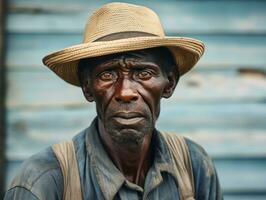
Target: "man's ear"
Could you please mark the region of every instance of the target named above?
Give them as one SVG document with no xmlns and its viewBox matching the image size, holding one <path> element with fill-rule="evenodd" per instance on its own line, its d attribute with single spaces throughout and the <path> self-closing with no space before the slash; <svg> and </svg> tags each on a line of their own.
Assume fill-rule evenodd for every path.
<svg viewBox="0 0 266 200">
<path fill-rule="evenodd" d="M 84 96 L 88 102 L 92 102 L 94 101 L 94 97 L 93 97 L 91 89 L 89 85 L 88 81 L 84 81 L 84 82 L 81 87 L 83 92 Z"/>
<path fill-rule="evenodd" d="M 165 88 L 164 89 L 162 97 L 167 98 L 171 97 L 174 92 L 176 86 L 179 78 L 180 77 L 175 74 L 178 74 L 174 71 L 170 71 L 172 72 L 168 73 L 167 78 L 168 78 L 168 82 Z"/>
</svg>

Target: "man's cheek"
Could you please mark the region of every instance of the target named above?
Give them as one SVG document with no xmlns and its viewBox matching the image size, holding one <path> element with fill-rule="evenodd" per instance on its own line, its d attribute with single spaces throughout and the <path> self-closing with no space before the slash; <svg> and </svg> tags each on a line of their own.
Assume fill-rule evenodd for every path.
<svg viewBox="0 0 266 200">
<path fill-rule="evenodd" d="M 101 115 L 106 117 L 108 118 L 110 113 L 110 109 L 112 109 L 109 107 L 113 105 L 111 105 L 112 103 L 112 96 L 110 95 L 108 95 L 105 93 L 97 99 L 99 99 L 98 103 L 99 101 L 99 108 L 101 111 Z"/>
<path fill-rule="evenodd" d="M 147 108 L 145 110 L 148 112 L 147 115 L 148 116 L 152 118 L 152 122 L 153 121 L 157 120 L 155 119 L 156 117 L 156 108 L 155 104 L 154 99 L 150 94 L 151 93 L 149 93 L 145 92 L 147 93 L 142 93 L 141 96 L 144 102 L 140 104 L 140 106 L 145 107 Z"/>
<path fill-rule="evenodd" d="M 161 92 L 160 90 L 158 91 L 159 90 L 155 91 L 158 93 L 151 93 L 149 99 L 150 99 L 149 103 L 150 103 L 149 107 L 150 106 L 153 118 L 154 123 L 155 122 L 159 116 L 160 112 L 160 104 L 161 96 Z"/>
<path fill-rule="evenodd" d="M 101 119 L 103 118 L 105 110 L 105 106 L 106 107 L 104 103 L 104 99 L 103 96 L 97 95 L 97 97 L 95 99 L 97 114 Z"/>
</svg>

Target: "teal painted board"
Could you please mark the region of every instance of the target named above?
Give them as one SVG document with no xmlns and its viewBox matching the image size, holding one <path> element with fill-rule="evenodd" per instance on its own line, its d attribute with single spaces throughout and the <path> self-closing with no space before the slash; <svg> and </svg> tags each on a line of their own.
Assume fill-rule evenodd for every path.
<svg viewBox="0 0 266 200">
<path fill-rule="evenodd" d="M 193 35 L 193 37 L 202 40 L 206 46 L 206 50 L 203 58 L 199 61 L 199 65 L 203 67 L 215 68 L 216 67 L 224 69 L 241 67 L 256 68 L 261 68 L 265 70 L 266 66 L 266 61 L 265 57 L 266 53 L 266 36 L 254 35 L 256 36 L 236 35 Z M 83 37 L 79 34 L 9 34 L 7 43 L 8 47 L 7 52 L 7 65 L 10 70 L 43 70 L 41 59 L 47 54 L 72 45 L 79 44 Z"/>
<path fill-rule="evenodd" d="M 225 195 L 224 198 L 226 200 L 265 200 L 266 198 L 266 194 L 255 194 L 253 195 Z"/>
<path fill-rule="evenodd" d="M 229 192 L 244 191 L 242 192 L 252 191 L 256 192 L 257 191 L 266 192 L 266 159 L 260 160 L 248 160 L 242 159 L 244 160 L 231 160 L 216 160 L 215 163 L 216 167 L 220 180 L 222 186 L 224 190 Z"/>
<path fill-rule="evenodd" d="M 210 104 L 240 102 L 266 102 L 266 77 L 262 75 L 246 74 L 240 74 L 233 70 L 231 71 L 214 71 L 210 72 L 206 71 L 199 72 L 194 72 L 187 74 L 181 78 L 172 97 L 167 100 L 168 102 L 185 103 L 193 103 Z M 53 72 L 44 67 L 43 71 L 9 71 L 7 79 L 8 83 L 7 106 L 10 109 L 31 109 L 45 106 L 46 107 L 50 107 L 79 106 L 87 104 L 80 88 L 68 84 L 55 75 Z"/>
<path fill-rule="evenodd" d="M 265 130 L 266 109 L 265 104 L 227 104 L 221 105 L 217 104 L 211 105 L 187 104 L 169 103 L 163 102 L 160 116 L 157 126 L 159 130 L 168 131 L 184 135 L 202 144 L 213 157 L 266 157 L 266 148 L 265 144 L 266 138 Z M 42 109 L 8 110 L 7 121 L 7 157 L 10 159 L 24 159 L 30 155 L 51 144 L 71 137 L 88 126 L 92 120 L 96 116 L 94 104 L 89 104 L 86 106 L 77 108 L 44 108 Z"/>
<path fill-rule="evenodd" d="M 44 72 L 37 71 L 37 72 L 32 71 L 14 72 L 9 72 L 7 77 L 8 81 L 7 104 L 7 108 L 20 108 L 29 109 L 39 107 L 52 107 L 77 106 L 84 105 L 86 102 L 84 97 L 80 88 L 71 85 L 58 78 L 54 73 L 47 70 Z"/>
<path fill-rule="evenodd" d="M 133 0 L 125 2 L 135 3 L 148 6 L 153 9 L 158 13 L 167 32 L 176 33 L 243 33 L 266 33 L 266 1 L 255 1 L 195 1 L 149 1 Z M 10 1 L 10 14 L 8 17 L 8 32 L 14 32 L 28 33 L 35 32 L 72 32 L 80 33 L 83 28 L 84 22 L 87 17 L 94 10 L 103 4 L 110 1 L 59 1 L 61 0 L 44 2 L 31 0 L 27 1 L 15 0 L 17 1 Z"/>
<path fill-rule="evenodd" d="M 178 131 L 184 129 L 188 132 L 191 131 L 196 131 L 197 129 L 216 130 L 220 130 L 224 131 L 232 129 L 235 130 L 266 130 L 266 125 L 265 120 L 266 108 L 265 104 L 255 104 L 251 103 L 235 104 L 196 104 L 182 104 L 178 105 L 178 102 L 170 102 L 166 100 L 162 104 L 162 111 L 160 115 L 160 120 L 158 123 L 158 127 L 160 124 L 162 128 L 171 131 Z"/>
<path fill-rule="evenodd" d="M 233 192 L 235 193 L 237 192 L 239 193 L 249 191 L 253 192 L 254 195 L 264 192 L 266 192 L 266 169 L 265 171 L 266 161 L 264 160 L 251 161 L 249 160 L 222 160 L 218 161 L 215 161 L 215 163 L 220 180 L 221 185 L 225 194 L 229 194 Z M 7 184 L 8 186 L 12 179 L 17 172 L 22 161 L 16 161 L 9 161 L 8 163 Z"/>
</svg>

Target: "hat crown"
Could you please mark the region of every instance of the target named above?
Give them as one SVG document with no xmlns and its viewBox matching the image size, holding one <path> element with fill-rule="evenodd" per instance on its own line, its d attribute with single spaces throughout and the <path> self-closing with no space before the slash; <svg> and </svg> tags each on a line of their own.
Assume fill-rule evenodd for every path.
<svg viewBox="0 0 266 200">
<path fill-rule="evenodd" d="M 94 12 L 87 22 L 85 28 L 83 38 L 83 43 L 88 43 L 92 42 L 109 35 L 114 34 L 126 32 L 135 32 L 146 33 L 157 36 L 164 37 L 164 32 L 160 22 L 160 20 L 156 13 L 150 9 L 143 6 L 139 6 L 131 4 L 123 3 L 109 3 L 100 8 Z"/>
</svg>

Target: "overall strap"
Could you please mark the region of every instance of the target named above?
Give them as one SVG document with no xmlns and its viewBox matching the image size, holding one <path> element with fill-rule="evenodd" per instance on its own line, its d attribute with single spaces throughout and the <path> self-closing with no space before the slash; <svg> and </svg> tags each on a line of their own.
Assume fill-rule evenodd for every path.
<svg viewBox="0 0 266 200">
<path fill-rule="evenodd" d="M 191 161 L 189 151 L 185 140 L 184 137 L 176 135 L 177 134 L 162 133 L 163 136 L 169 148 L 170 152 L 175 164 L 175 171 L 177 179 L 179 195 L 181 200 L 194 200 L 194 180 Z"/>
<path fill-rule="evenodd" d="M 71 141 L 67 141 L 52 145 L 52 149 L 56 157 L 59 162 L 63 176 L 64 182 L 64 189 L 63 200 L 82 200 L 82 196 L 80 184 L 80 178 L 77 164 L 74 146 L 72 139 Z"/>
</svg>

